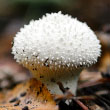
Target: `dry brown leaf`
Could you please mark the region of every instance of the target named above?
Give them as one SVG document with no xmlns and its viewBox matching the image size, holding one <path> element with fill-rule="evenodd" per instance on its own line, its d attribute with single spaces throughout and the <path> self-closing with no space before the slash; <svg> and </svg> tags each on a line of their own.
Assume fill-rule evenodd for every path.
<svg viewBox="0 0 110 110">
<path fill-rule="evenodd" d="M 0 93 L 0 100 L 1 100 L 5 97 L 3 93 Z"/>
<path fill-rule="evenodd" d="M 58 110 L 58 107 L 57 107 L 55 102 L 54 101 L 52 96 L 49 92 L 45 86 L 45 85 L 33 78 L 33 79 L 30 80 L 25 83 L 20 84 L 18 85 L 12 90 L 8 92 L 7 93 L 4 98 L 0 98 L 0 110 L 26 110 L 30 109 L 28 110 Z"/>
<path fill-rule="evenodd" d="M 24 68 L 20 65 L 18 64 L 13 60 L 9 57 L 5 58 L 0 59 L 0 89 L 4 89 L 13 88 L 16 84 L 21 82 L 25 80 L 28 80 L 31 76 L 31 75 L 28 71 L 28 70 Z"/>
<path fill-rule="evenodd" d="M 0 38 L 0 58 L 4 58 L 4 56 L 9 55 L 10 55 L 12 45 L 11 44 L 13 38 L 9 36 L 2 36 L 4 37 Z"/>
<path fill-rule="evenodd" d="M 107 70 L 110 66 L 110 34 L 109 34 L 102 32 L 98 32 L 96 33 L 101 43 L 102 47 L 101 46 L 102 52 L 101 53 L 101 57 L 98 62 L 97 64 L 97 68 L 98 70 L 103 72 L 107 72 Z"/>
<path fill-rule="evenodd" d="M 89 109 L 92 110 L 105 110 L 99 106 L 95 104 L 95 105 L 90 106 Z"/>
<path fill-rule="evenodd" d="M 101 59 L 100 64 L 99 70 L 103 72 L 107 72 L 107 69 L 110 68 L 110 52 L 105 52 Z"/>
<path fill-rule="evenodd" d="M 106 50 L 108 49 L 109 51 L 110 41 L 110 34 L 109 34 L 102 32 L 96 32 L 97 35 L 103 47 L 102 48 Z"/>
<path fill-rule="evenodd" d="M 80 77 L 80 81 L 95 81 L 101 79 L 102 77 L 100 72 L 93 72 L 89 71 L 86 69 L 85 69 L 81 72 Z"/>
</svg>

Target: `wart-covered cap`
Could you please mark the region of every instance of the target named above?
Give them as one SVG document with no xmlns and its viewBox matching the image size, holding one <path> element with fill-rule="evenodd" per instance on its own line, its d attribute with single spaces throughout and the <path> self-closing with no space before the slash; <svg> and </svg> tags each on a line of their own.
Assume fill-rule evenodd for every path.
<svg viewBox="0 0 110 110">
<path fill-rule="evenodd" d="M 57 65 L 63 65 L 67 64 L 69 66 L 89 65 L 90 65 L 96 62 L 98 57 L 100 56 L 100 47 L 99 41 L 94 33 L 86 24 L 79 21 L 75 18 L 72 18 L 72 17 L 68 15 L 63 15 L 61 12 L 55 13 L 47 14 L 40 19 L 38 20 L 33 20 L 28 24 L 30 25 L 25 25 L 23 29 L 22 27 L 20 30 L 21 31 L 17 33 L 14 39 L 14 44 L 12 50 L 13 55 L 14 53 L 14 58 L 20 63 L 25 61 L 25 63 L 36 60 L 34 61 L 38 63 L 41 62 L 42 62 L 43 65 L 46 59 L 48 59 L 47 65 L 48 65 L 52 66 L 52 62 L 53 63 Z"/>
</svg>

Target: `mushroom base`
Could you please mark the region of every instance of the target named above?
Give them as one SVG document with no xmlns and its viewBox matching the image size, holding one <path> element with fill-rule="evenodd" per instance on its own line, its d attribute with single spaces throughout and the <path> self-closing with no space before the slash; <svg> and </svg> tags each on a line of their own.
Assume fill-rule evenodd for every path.
<svg viewBox="0 0 110 110">
<path fill-rule="evenodd" d="M 64 88 L 66 89 L 64 90 L 69 89 L 75 96 L 76 94 L 77 86 L 79 77 L 79 73 L 82 71 L 78 71 L 78 73 L 76 73 L 72 76 L 66 78 L 68 79 L 63 79 L 63 77 L 56 80 L 55 82 L 51 81 L 43 81 L 42 79 L 42 81 L 47 87 L 52 94 L 63 94 L 63 91 L 60 89 L 58 84 L 56 83 L 61 82 L 62 83 Z"/>
<path fill-rule="evenodd" d="M 36 78 L 45 84 L 49 90 L 52 94 L 63 94 L 63 93 L 59 87 L 57 83 L 57 82 L 61 82 L 63 84 L 64 88 L 66 88 L 70 89 L 71 92 L 75 94 L 76 94 L 78 79 L 79 79 L 79 75 L 82 70 L 82 68 L 77 69 L 73 68 L 75 69 L 63 68 L 51 69 L 47 67 L 42 68 L 44 67 L 39 68 L 41 67 L 37 68 L 40 70 L 36 70 L 36 71 L 30 68 L 30 69 L 34 76 Z"/>
</svg>

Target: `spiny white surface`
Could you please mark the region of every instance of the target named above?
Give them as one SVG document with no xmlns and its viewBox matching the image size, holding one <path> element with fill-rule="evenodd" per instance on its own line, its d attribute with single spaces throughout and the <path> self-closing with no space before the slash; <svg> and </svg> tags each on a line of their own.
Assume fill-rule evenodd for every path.
<svg viewBox="0 0 110 110">
<path fill-rule="evenodd" d="M 42 65 L 47 59 L 49 60 L 45 63 L 50 65 L 54 63 L 54 65 L 56 65 L 60 67 L 60 65 L 74 66 L 76 67 L 80 65 L 85 65 L 87 66 L 92 64 L 96 62 L 98 57 L 100 56 L 101 49 L 100 48 L 100 43 L 93 31 L 88 27 L 86 23 L 83 23 L 79 21 L 75 18 L 70 17 L 72 16 L 62 14 L 61 12 L 57 12 L 59 13 L 55 13 L 47 14 L 40 19 L 38 20 L 33 20 L 27 25 L 20 29 L 20 33 L 19 31 L 14 38 L 14 43 L 12 49 L 12 54 L 14 54 L 14 58 L 15 58 L 17 62 L 22 63 L 20 62 L 24 61 L 27 63 L 32 61 L 37 63 L 42 62 Z"/>
</svg>

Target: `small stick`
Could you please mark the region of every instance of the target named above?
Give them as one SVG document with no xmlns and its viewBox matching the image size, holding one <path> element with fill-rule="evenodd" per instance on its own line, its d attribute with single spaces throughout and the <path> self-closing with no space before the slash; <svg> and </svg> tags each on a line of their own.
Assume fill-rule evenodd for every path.
<svg viewBox="0 0 110 110">
<path fill-rule="evenodd" d="M 57 82 L 58 85 L 61 91 L 64 93 L 66 92 L 66 90 L 61 82 Z"/>
<path fill-rule="evenodd" d="M 86 87 L 97 85 L 97 84 L 101 84 L 106 82 L 110 82 L 110 78 L 101 78 L 101 79 L 93 81 L 86 82 L 79 85 L 78 88 L 79 89 Z"/>
<path fill-rule="evenodd" d="M 76 101 L 79 106 L 80 104 L 80 107 L 84 110 L 88 110 L 88 107 L 83 104 L 80 100 L 76 99 L 73 100 Z"/>
<path fill-rule="evenodd" d="M 66 99 L 72 99 L 84 110 L 88 110 L 88 107 L 86 106 L 79 100 L 75 97 L 74 98 L 74 94 L 70 91 L 64 88 L 63 84 L 61 82 L 57 82 L 57 83 L 59 86 L 59 87 L 64 94 L 65 95 L 61 95 L 60 94 L 59 99 L 63 99 L 61 98 Z M 57 100 L 57 99 L 56 98 L 56 100 Z"/>
<path fill-rule="evenodd" d="M 96 99 L 96 97 L 92 95 L 88 95 L 90 96 L 78 96 L 77 99 L 80 100 L 92 100 Z"/>
</svg>

